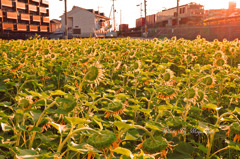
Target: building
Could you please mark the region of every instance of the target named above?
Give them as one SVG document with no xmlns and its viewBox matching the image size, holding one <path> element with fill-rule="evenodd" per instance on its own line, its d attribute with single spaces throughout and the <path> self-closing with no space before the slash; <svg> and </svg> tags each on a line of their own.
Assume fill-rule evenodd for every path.
<svg viewBox="0 0 240 159">
<path fill-rule="evenodd" d="M 202 5 L 192 2 L 187 4 L 179 6 L 179 20 L 180 24 L 197 23 L 199 23 L 202 19 L 204 15 L 204 9 L 203 5 Z M 176 7 L 165 10 L 161 11 L 163 12 L 158 12 L 155 16 L 155 23 L 161 24 L 163 26 L 171 26 L 176 25 L 177 17 L 177 7 Z"/>
<path fill-rule="evenodd" d="M 105 35 L 106 33 L 110 31 L 110 18 L 107 17 L 103 14 L 105 13 L 100 13 L 97 11 L 92 10 L 94 9 L 85 9 L 80 7 L 74 6 L 71 11 L 68 12 L 68 32 L 70 37 L 89 37 Z M 65 14 L 60 17 L 61 19 L 61 25 L 62 23 L 61 31 L 65 32 Z"/>
<path fill-rule="evenodd" d="M 0 32 L 1 30 L 0 37 L 3 38 L 27 38 L 27 37 L 35 35 L 36 33 L 44 36 L 48 34 L 49 32 L 49 4 L 48 0 L 1 0 L 0 5 L 0 16 L 1 20 L 0 25 Z"/>
<path fill-rule="evenodd" d="M 59 32 L 61 29 L 61 25 L 62 27 L 61 21 L 56 19 L 52 19 L 50 22 L 50 31 L 51 33 L 55 32 Z"/>
<path fill-rule="evenodd" d="M 205 13 L 205 18 L 203 24 L 206 25 L 221 25 L 236 24 L 240 24 L 240 8 L 236 8 L 236 2 L 231 2 L 233 1 L 229 2 L 229 8 L 227 9 L 216 9 L 206 10 Z"/>
<path fill-rule="evenodd" d="M 204 19 L 206 20 L 219 19 L 229 17 L 236 16 L 240 15 L 240 9 L 238 8 L 236 8 L 236 2 L 231 1 L 230 0 L 228 9 L 214 9 L 206 10 L 205 13 Z"/>
</svg>

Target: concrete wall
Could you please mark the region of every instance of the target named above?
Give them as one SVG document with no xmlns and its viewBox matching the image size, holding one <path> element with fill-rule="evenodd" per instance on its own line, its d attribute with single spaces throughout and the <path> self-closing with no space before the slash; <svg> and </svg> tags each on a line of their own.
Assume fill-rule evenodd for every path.
<svg viewBox="0 0 240 159">
<path fill-rule="evenodd" d="M 205 38 L 210 41 L 213 41 L 214 39 L 223 40 L 224 38 L 228 40 L 233 40 L 237 38 L 239 38 L 240 40 L 240 24 L 236 25 L 225 25 L 205 26 L 183 26 L 176 28 L 177 27 L 159 28 L 153 29 L 149 29 L 149 35 L 150 37 L 163 38 L 165 37 L 170 38 L 174 36 L 175 36 L 178 38 L 183 38 L 191 40 L 195 39 L 198 35 L 201 35 L 202 38 Z"/>
</svg>

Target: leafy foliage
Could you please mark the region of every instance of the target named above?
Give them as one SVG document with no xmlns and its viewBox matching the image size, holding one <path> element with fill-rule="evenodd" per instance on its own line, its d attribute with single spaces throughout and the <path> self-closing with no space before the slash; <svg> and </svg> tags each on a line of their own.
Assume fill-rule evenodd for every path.
<svg viewBox="0 0 240 159">
<path fill-rule="evenodd" d="M 9 41 L 1 40 L 0 65 L 0 158 L 132 158 L 136 159 L 141 158 L 237 158 L 239 154 L 240 128 L 240 122 L 239 118 L 240 112 L 240 40 L 221 42 L 217 40 L 211 42 L 199 37 L 192 41 L 175 38 L 161 40 L 119 39 L 94 39 L 51 40 L 41 39 Z"/>
</svg>

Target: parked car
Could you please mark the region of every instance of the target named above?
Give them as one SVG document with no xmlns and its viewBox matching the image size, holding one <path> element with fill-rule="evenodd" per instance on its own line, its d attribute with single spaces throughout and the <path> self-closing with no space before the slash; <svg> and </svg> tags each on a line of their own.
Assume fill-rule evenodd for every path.
<svg viewBox="0 0 240 159">
<path fill-rule="evenodd" d="M 50 34 L 49 38 L 52 39 L 64 39 L 64 33 L 62 32 L 58 32 Z"/>
<path fill-rule="evenodd" d="M 117 37 L 117 32 L 107 32 L 106 34 L 106 38 L 112 38 Z"/>
</svg>

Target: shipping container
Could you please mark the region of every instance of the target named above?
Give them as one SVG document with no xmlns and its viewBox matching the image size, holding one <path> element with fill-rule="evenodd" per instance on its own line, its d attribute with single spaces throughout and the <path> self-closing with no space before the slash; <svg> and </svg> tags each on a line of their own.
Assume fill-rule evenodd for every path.
<svg viewBox="0 0 240 159">
<path fill-rule="evenodd" d="M 147 26 L 148 25 L 154 25 L 155 23 L 155 14 L 151 15 L 150 15 L 146 17 Z"/>
<path fill-rule="evenodd" d="M 138 18 L 140 19 L 136 19 L 136 28 L 141 27 L 145 25 L 145 18 Z"/>
<path fill-rule="evenodd" d="M 120 24 L 119 27 L 119 31 L 127 31 L 128 29 L 128 24 Z"/>
</svg>

